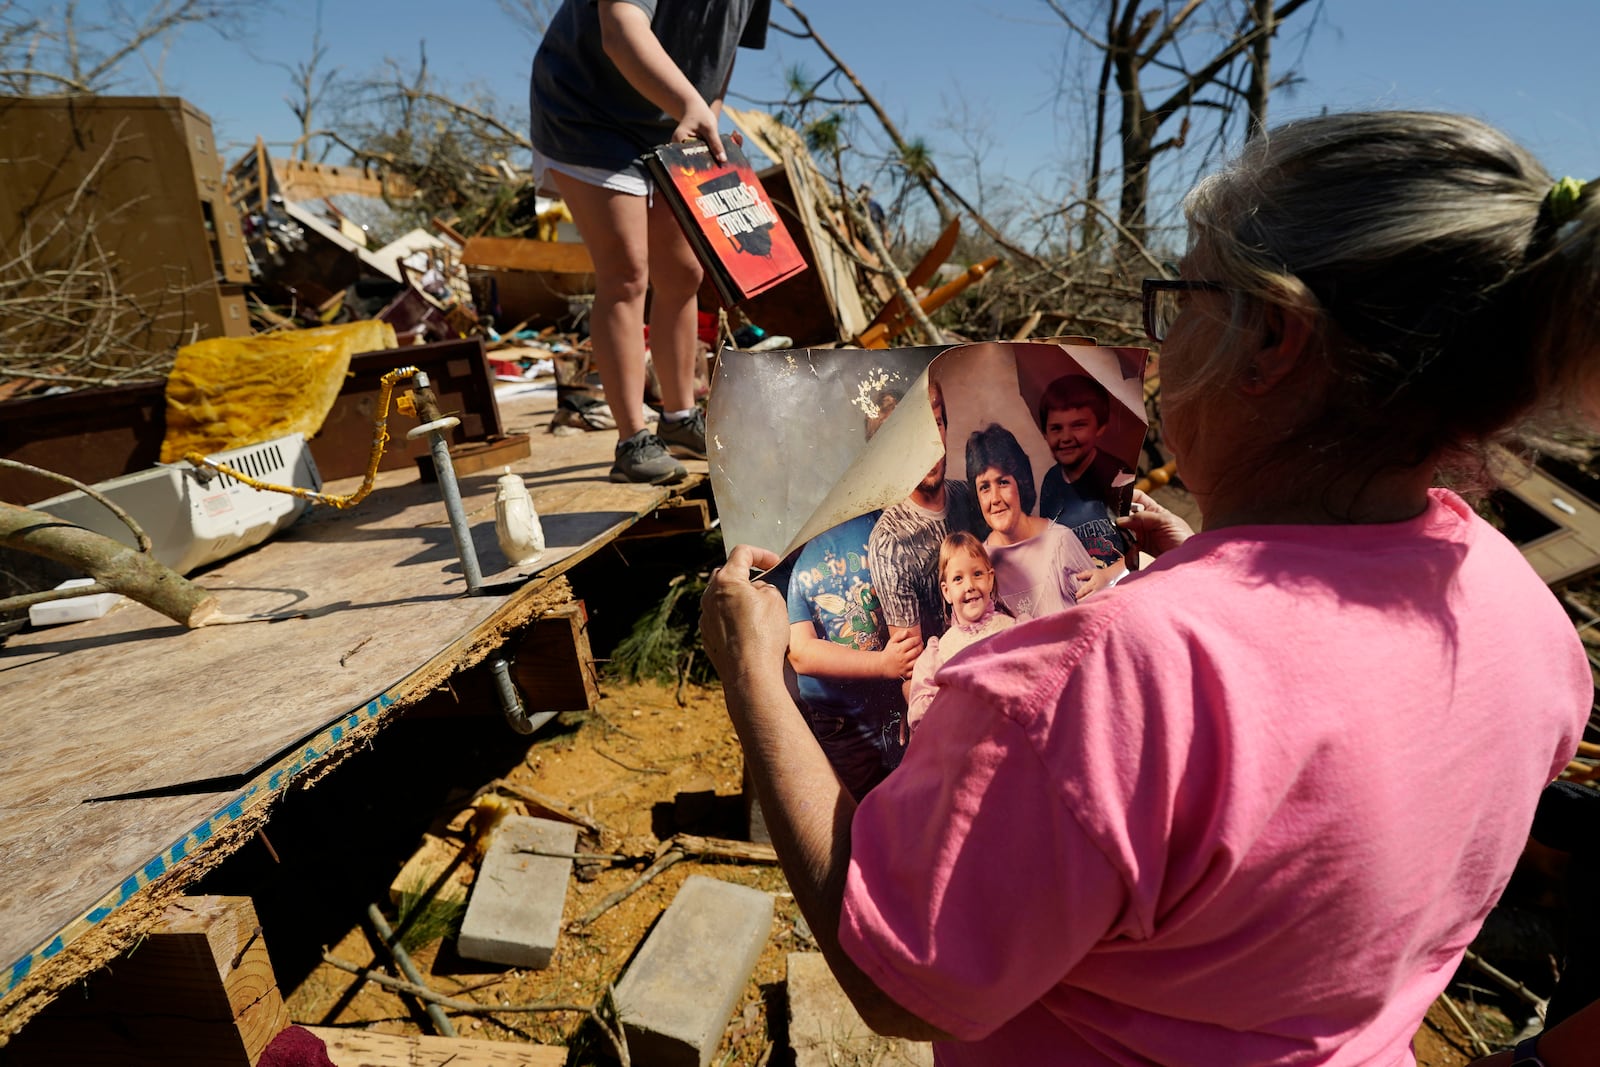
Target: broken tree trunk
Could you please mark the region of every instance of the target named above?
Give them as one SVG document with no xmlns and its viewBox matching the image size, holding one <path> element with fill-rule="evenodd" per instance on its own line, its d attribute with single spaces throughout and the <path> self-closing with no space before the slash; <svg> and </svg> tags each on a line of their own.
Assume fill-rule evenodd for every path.
<svg viewBox="0 0 1600 1067">
<path fill-rule="evenodd" d="M 112 539 L 64 522 L 53 515 L 0 502 L 0 546 L 24 551 L 81 569 L 95 578 L 100 585 L 136 601 L 189 628 L 198 628 L 221 614 L 217 599 L 208 591 L 190 582 L 153 558 Z"/>
</svg>

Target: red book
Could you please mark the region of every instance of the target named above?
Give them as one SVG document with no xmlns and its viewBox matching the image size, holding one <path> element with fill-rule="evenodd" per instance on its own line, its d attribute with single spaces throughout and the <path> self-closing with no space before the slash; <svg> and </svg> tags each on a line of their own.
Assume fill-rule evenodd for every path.
<svg viewBox="0 0 1600 1067">
<path fill-rule="evenodd" d="M 722 140 L 728 162 L 719 165 L 702 141 L 690 141 L 659 146 L 645 157 L 646 165 L 726 306 L 732 307 L 807 269 L 805 261 L 740 147 L 730 139 Z"/>
</svg>

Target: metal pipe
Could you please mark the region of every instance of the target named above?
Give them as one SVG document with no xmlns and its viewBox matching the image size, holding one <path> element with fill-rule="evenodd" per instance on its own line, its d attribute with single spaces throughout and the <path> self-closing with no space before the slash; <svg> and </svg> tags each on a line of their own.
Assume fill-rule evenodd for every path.
<svg viewBox="0 0 1600 1067">
<path fill-rule="evenodd" d="M 418 986 L 429 988 L 376 904 L 371 904 L 368 909 L 368 916 L 380 938 L 407 979 Z M 440 1035 L 450 1038 L 457 1037 L 454 1026 L 438 1003 L 424 1002 L 426 1011 Z"/>
<path fill-rule="evenodd" d="M 497 692 L 508 724 L 519 734 L 531 734 L 555 717 L 556 712 L 548 711 L 530 715 L 517 692 L 510 674 L 510 664 L 504 657 L 496 657 L 490 664 L 495 679 Z"/>
<path fill-rule="evenodd" d="M 423 424 L 408 432 L 408 438 L 427 434 L 430 449 L 456 550 L 462 565 L 469 595 L 479 595 L 483 584 L 481 572 L 444 431 L 460 424 L 454 417 L 444 417 Z M 413 380 L 418 391 L 428 390 L 429 382 L 426 372 L 418 370 Z"/>
</svg>

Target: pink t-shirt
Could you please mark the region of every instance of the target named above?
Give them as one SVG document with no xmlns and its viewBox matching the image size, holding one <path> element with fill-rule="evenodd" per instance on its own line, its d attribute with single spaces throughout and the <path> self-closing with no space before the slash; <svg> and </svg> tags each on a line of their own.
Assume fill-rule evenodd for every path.
<svg viewBox="0 0 1600 1067">
<path fill-rule="evenodd" d="M 897 771 L 865 798 L 856 814 L 840 935 L 847 953 L 896 1002 L 960 1040 L 935 1046 L 939 1064 L 1410 1064 L 1409 1040 L 1512 873 L 1541 791 L 1574 752 L 1592 700 L 1590 673 L 1572 624 L 1514 547 L 1451 493 L 1440 491 L 1417 520 L 1377 526 L 1245 526 L 1203 534 L 1075 610 L 1016 627 L 955 659 L 938 674 L 940 689 Z"/>
</svg>

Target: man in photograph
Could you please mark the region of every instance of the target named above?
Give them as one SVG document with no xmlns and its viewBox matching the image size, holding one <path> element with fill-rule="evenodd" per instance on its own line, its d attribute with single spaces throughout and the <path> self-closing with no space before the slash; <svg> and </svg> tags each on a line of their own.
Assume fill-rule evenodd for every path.
<svg viewBox="0 0 1600 1067">
<path fill-rule="evenodd" d="M 1110 398 L 1106 388 L 1087 374 L 1067 374 L 1053 380 L 1040 397 L 1037 414 L 1040 429 L 1056 463 L 1041 479 L 1039 515 L 1071 528 L 1097 563 L 1110 567 L 1121 562 L 1126 546 L 1115 524 L 1108 503 L 1113 482 L 1128 466 L 1099 447 L 1109 424 Z"/>
<path fill-rule="evenodd" d="M 873 529 L 868 544 L 869 564 L 891 642 L 909 634 L 917 639 L 917 652 L 928 638 L 941 635 L 945 629 L 945 602 L 938 582 L 937 563 L 940 546 L 948 532 L 964 531 L 982 536 L 988 531 L 978 514 L 975 497 L 965 481 L 946 479 L 947 458 L 943 456 L 903 501 L 884 510 Z M 940 385 L 930 382 L 930 402 L 943 441 L 948 426 Z"/>
</svg>

